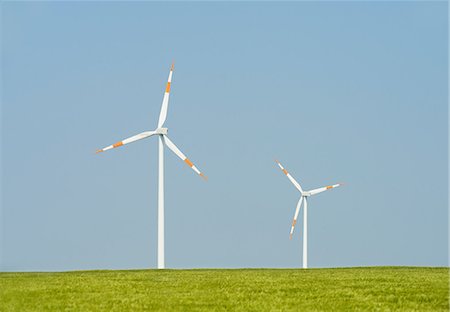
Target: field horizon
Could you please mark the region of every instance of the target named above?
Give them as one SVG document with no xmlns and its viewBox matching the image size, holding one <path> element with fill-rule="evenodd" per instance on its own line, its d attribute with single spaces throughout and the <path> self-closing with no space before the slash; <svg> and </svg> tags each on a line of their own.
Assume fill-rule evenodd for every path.
<svg viewBox="0 0 450 312">
<path fill-rule="evenodd" d="M 34 310 L 47 311 L 64 309 L 70 311 L 139 311 L 143 310 L 170 311 L 224 311 L 229 310 L 252 311 L 266 311 L 281 310 L 285 311 L 356 310 L 449 311 L 449 267 L 374 266 L 367 267 L 324 268 L 298 269 L 287 268 L 199 269 L 173 269 L 93 270 L 54 272 L 0 272 L 0 311 L 29 311 Z"/>
<path fill-rule="evenodd" d="M 105 272 L 115 271 L 119 272 L 138 271 L 178 271 L 207 270 L 278 270 L 323 270 L 346 269 L 354 269 L 377 268 L 414 268 L 437 269 L 450 269 L 450 266 L 437 266 L 403 265 L 370 265 L 366 266 L 348 266 L 326 267 L 309 267 L 306 269 L 299 267 L 250 267 L 238 267 L 222 268 L 210 267 L 188 268 L 167 268 L 163 269 L 151 268 L 128 268 L 107 269 L 100 268 L 88 269 L 84 269 L 52 270 L 22 270 L 0 271 L 0 275 L 6 273 L 62 273 Z"/>
</svg>

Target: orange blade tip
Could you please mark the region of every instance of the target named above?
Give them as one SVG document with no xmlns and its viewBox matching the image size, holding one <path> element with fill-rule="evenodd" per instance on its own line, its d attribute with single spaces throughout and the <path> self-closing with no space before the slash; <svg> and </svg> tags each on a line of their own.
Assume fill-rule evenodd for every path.
<svg viewBox="0 0 450 312">
<path fill-rule="evenodd" d="M 171 71 L 173 71 L 174 67 L 175 60 L 174 62 L 173 60 L 171 67 Z"/>
<path fill-rule="evenodd" d="M 206 182 L 208 179 L 209 178 L 202 173 L 200 173 L 200 175 Z"/>
<path fill-rule="evenodd" d="M 97 154 L 101 152 L 103 152 L 103 150 L 97 150 L 95 153 Z"/>
</svg>

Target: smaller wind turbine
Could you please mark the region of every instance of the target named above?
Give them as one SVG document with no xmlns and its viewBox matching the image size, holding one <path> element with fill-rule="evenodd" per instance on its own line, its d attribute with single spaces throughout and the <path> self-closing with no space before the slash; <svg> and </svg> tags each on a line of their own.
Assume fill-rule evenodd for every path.
<svg viewBox="0 0 450 312">
<path fill-rule="evenodd" d="M 303 268 L 306 269 L 307 267 L 307 198 L 310 196 L 315 195 L 330 189 L 338 187 L 343 184 L 336 184 L 315 189 L 308 191 L 303 191 L 300 185 L 288 172 L 281 164 L 277 159 L 276 161 L 279 167 L 301 194 L 301 196 L 297 204 L 294 217 L 291 228 L 290 233 L 290 239 L 292 239 L 294 228 L 296 224 L 299 212 L 301 207 L 302 201 L 304 201 L 303 232 L 304 230 L 303 239 Z"/>
</svg>

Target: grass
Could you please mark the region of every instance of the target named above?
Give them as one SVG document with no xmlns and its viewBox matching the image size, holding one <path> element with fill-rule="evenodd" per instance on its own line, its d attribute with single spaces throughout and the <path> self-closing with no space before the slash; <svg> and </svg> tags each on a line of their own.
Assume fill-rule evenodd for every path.
<svg viewBox="0 0 450 312">
<path fill-rule="evenodd" d="M 182 270 L 89 271 L 54 273 L 0 273 L 0 311 L 159 311 L 340 311 L 362 310 L 379 311 L 449 311 L 449 268 L 391 267 L 369 267 L 364 268 L 311 269 L 236 269 L 232 270 L 214 269 Z"/>
</svg>

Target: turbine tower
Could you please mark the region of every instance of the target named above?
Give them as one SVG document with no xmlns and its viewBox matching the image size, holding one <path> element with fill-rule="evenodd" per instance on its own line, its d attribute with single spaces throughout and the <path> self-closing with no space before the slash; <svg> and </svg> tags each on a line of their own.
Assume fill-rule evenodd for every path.
<svg viewBox="0 0 450 312">
<path fill-rule="evenodd" d="M 290 239 L 292 239 L 293 232 L 296 224 L 299 212 L 301 207 L 302 201 L 304 202 L 303 219 L 303 268 L 306 269 L 307 267 L 308 256 L 307 255 L 307 197 L 318 194 L 330 189 L 338 187 L 343 184 L 336 184 L 315 189 L 308 191 L 303 191 L 300 185 L 288 172 L 277 159 L 276 161 L 279 167 L 301 194 L 301 196 L 297 204 L 290 232 Z"/>
<path fill-rule="evenodd" d="M 170 91 L 174 65 L 172 63 L 164 95 L 157 127 L 154 131 L 146 131 L 113 144 L 97 151 L 99 153 L 152 136 L 157 134 L 159 141 L 158 147 L 159 145 L 158 188 L 158 243 L 157 266 L 158 269 L 165 269 L 164 244 L 164 146 L 168 147 L 173 152 L 199 175 L 206 180 L 207 178 L 177 147 L 167 136 L 168 129 L 164 127 L 163 128 L 167 115 Z"/>
</svg>

